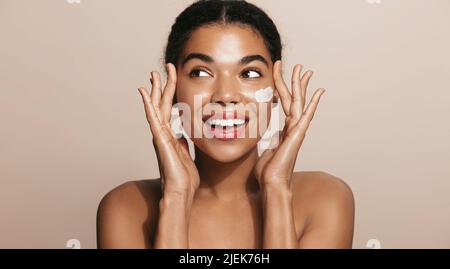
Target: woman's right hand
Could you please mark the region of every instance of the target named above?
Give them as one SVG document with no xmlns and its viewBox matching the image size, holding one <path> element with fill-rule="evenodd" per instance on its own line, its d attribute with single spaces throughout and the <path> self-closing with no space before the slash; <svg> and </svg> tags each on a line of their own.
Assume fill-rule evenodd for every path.
<svg viewBox="0 0 450 269">
<path fill-rule="evenodd" d="M 155 71 L 151 72 L 152 91 L 150 96 L 146 89 L 142 87 L 138 89 L 142 97 L 148 122 L 153 136 L 153 143 L 156 151 L 161 178 L 161 182 L 163 195 L 172 194 L 178 194 L 193 196 L 199 185 L 200 179 L 199 174 L 194 162 L 190 156 L 186 138 L 182 137 L 179 140 L 172 131 L 170 122 L 171 116 L 172 104 L 175 92 L 177 75 L 175 66 L 170 63 L 165 66 L 168 73 L 168 78 L 163 93 L 161 89 L 161 82 L 159 73 Z"/>
</svg>

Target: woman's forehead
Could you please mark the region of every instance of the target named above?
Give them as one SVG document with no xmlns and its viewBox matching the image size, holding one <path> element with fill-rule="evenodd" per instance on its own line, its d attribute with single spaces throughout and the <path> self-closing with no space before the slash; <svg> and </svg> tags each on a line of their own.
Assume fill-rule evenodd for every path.
<svg viewBox="0 0 450 269">
<path fill-rule="evenodd" d="M 203 26 L 193 32 L 186 44 L 183 51 L 182 56 L 183 57 L 191 53 L 199 53 L 207 55 L 214 59 L 214 62 L 221 62 L 226 63 L 237 62 L 247 55 L 261 55 L 268 60 L 270 60 L 270 56 L 266 46 L 262 37 L 249 27 L 244 27 L 236 25 L 215 25 L 213 26 Z"/>
</svg>

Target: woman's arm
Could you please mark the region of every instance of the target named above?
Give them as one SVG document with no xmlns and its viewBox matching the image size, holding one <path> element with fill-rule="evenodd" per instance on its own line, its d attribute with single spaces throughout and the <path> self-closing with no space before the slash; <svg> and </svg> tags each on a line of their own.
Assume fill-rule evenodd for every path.
<svg viewBox="0 0 450 269">
<path fill-rule="evenodd" d="M 264 231 L 263 248 L 298 248 L 298 244 L 293 213 L 291 185 L 291 181 L 297 156 L 322 95 L 326 91 L 322 88 L 315 91 L 308 105 L 305 108 L 306 98 L 306 92 L 309 81 L 313 73 L 311 71 L 307 72 L 301 76 L 302 65 L 295 65 L 292 75 L 291 92 L 287 87 L 282 76 L 281 61 L 277 60 L 274 64 L 273 69 L 273 77 L 275 86 L 278 94 L 281 100 L 281 105 L 286 116 L 284 129 L 275 135 L 272 139 L 270 147 L 263 152 L 255 167 L 255 174 L 263 193 L 262 198 L 264 217 Z"/>
<path fill-rule="evenodd" d="M 187 192 L 176 192 L 172 193 L 166 193 L 159 203 L 160 213 L 155 238 L 154 248 L 167 248 L 188 249 L 188 226 L 190 214 L 190 211 L 194 195 Z"/>
<path fill-rule="evenodd" d="M 298 248 L 298 241 L 295 228 L 292 199 L 292 193 L 289 187 L 280 185 L 281 186 L 265 186 L 262 191 L 264 224 L 263 243 L 263 248 L 280 248 L 284 249 L 289 248 Z"/>
<path fill-rule="evenodd" d="M 153 142 L 157 156 L 159 170 L 160 170 L 162 189 L 162 198 L 159 203 L 159 215 L 154 244 L 154 248 L 188 248 L 188 225 L 191 205 L 195 192 L 199 185 L 200 178 L 196 167 L 189 153 L 188 141 L 183 137 L 179 138 L 173 133 L 170 123 L 172 105 L 176 87 L 177 78 L 176 69 L 173 64 L 167 64 L 166 69 L 168 73 L 168 79 L 163 92 L 159 72 L 152 72 L 151 79 L 152 87 L 151 96 L 145 88 L 138 88 L 142 98 L 147 118 L 153 137 Z"/>
</svg>

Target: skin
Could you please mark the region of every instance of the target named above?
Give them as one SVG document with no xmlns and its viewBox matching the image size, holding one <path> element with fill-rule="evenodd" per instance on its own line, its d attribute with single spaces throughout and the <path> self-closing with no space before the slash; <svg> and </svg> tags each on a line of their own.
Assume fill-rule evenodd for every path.
<svg viewBox="0 0 450 269">
<path fill-rule="evenodd" d="M 324 90 L 316 90 L 306 105 L 307 86 L 313 72 L 308 71 L 301 75 L 302 65 L 296 65 L 293 70 L 291 88 L 287 87 L 282 76 L 281 61 L 273 63 L 262 38 L 249 28 L 236 25 L 215 26 L 197 28 L 188 41 L 176 66 L 172 64 L 166 65 L 168 76 L 167 82 L 163 88 L 158 72 L 151 72 L 152 91 L 151 96 L 145 88 L 139 88 L 152 134 L 159 165 L 161 179 L 130 181 L 115 188 L 104 197 L 99 205 L 97 217 L 97 240 L 99 248 L 352 248 L 354 213 L 354 199 L 351 189 L 340 179 L 328 173 L 317 171 L 293 172 L 296 159 Z M 255 102 L 254 91 L 268 86 L 275 88 L 275 98 L 279 100 L 286 115 L 285 127 L 277 136 L 281 141 L 276 148 L 266 151 L 258 158 L 257 146 L 260 136 L 253 138 L 240 138 L 229 141 L 203 138 L 194 138 L 196 161 L 190 158 L 186 139 L 175 139 L 170 127 L 170 114 L 173 99 L 193 106 L 193 96 L 197 94 L 203 96 L 203 103 L 234 104 Z M 260 116 L 270 116 L 272 102 L 253 112 L 248 125 L 254 124 Z M 214 61 L 206 61 L 195 57 L 183 64 L 183 60 L 193 52 L 207 55 Z M 200 128 L 202 119 L 191 112 L 191 128 Z M 257 59 L 241 65 L 241 59 L 249 55 L 260 55 L 267 63 Z"/>
</svg>

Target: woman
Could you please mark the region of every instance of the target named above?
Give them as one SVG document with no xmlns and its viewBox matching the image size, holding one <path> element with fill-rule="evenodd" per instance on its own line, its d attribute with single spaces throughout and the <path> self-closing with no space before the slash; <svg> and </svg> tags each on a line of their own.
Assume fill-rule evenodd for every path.
<svg viewBox="0 0 450 269">
<path fill-rule="evenodd" d="M 187 8 L 178 16 L 169 36 L 165 54 L 167 82 L 163 88 L 158 72 L 151 72 L 152 94 L 143 88 L 139 88 L 152 134 L 160 171 L 161 179 L 126 182 L 109 192 L 100 202 L 97 219 L 97 239 L 99 248 L 351 248 L 353 235 L 354 201 L 350 188 L 341 180 L 325 172 L 293 172 L 296 157 L 324 90 L 317 89 L 306 105 L 306 89 L 313 72 L 309 71 L 301 75 L 302 65 L 296 65 L 293 70 L 291 90 L 287 87 L 282 77 L 281 64 L 282 46 L 277 28 L 264 11 L 246 1 L 198 1 Z M 278 100 L 286 116 L 285 126 L 281 132 L 273 136 L 271 147 L 258 156 L 257 145 L 268 124 L 262 124 L 263 130 L 254 136 L 248 135 L 263 118 L 270 118 L 271 108 Z M 186 104 L 190 110 L 182 112 L 184 129 L 190 131 L 190 136 L 195 146 L 195 161 L 191 158 L 186 138 L 175 136 L 170 123 L 172 106 L 175 101 L 180 104 Z M 202 109 L 211 104 L 216 105 L 212 113 Z M 200 107 L 194 100 L 200 96 Z M 201 136 L 191 135 L 200 130 Z M 242 113 L 242 105 L 249 108 Z"/>
</svg>

